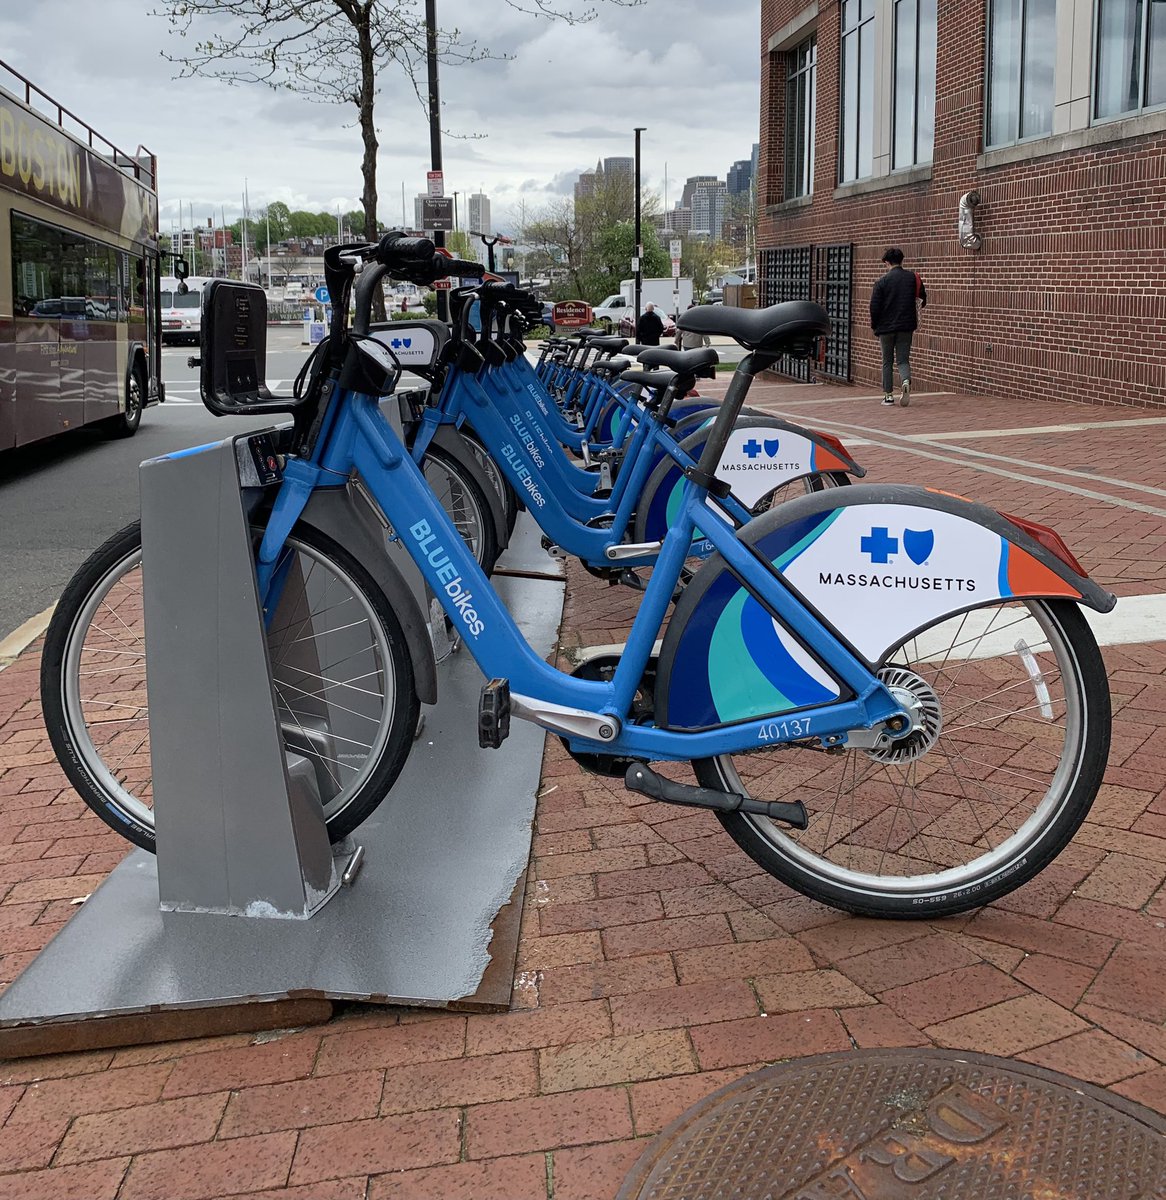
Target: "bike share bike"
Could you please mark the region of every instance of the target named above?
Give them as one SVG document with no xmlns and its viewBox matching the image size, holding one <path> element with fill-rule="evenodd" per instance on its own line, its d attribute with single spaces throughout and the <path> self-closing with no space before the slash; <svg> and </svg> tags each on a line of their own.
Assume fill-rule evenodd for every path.
<svg viewBox="0 0 1166 1200">
<path fill-rule="evenodd" d="M 247 286 L 218 282 L 206 306 L 211 328 L 203 364 L 204 395 L 224 412 L 293 412 L 266 500 L 254 513 L 256 578 L 270 638 L 287 574 L 321 572 L 348 630 L 359 624 L 376 662 L 351 692 L 370 728 L 340 783 L 346 803 L 327 817 L 330 834 L 389 790 L 407 756 L 418 709 L 415 667 L 405 635 L 421 618 L 406 586 L 381 587 L 361 564 L 301 523 L 313 492 L 344 487 L 357 476 L 444 607 L 485 677 L 478 720 L 480 744 L 500 747 L 515 715 L 557 733 L 583 765 L 623 777 L 628 788 L 663 801 L 713 810 L 736 842 L 764 869 L 811 897 L 855 913 L 926 918 L 963 911 L 1014 890 L 1053 860 L 1079 827 L 1102 781 L 1110 738 L 1109 692 L 1101 657 L 1079 605 L 1108 612 L 1115 598 L 1088 579 L 1055 532 L 958 497 L 908 485 L 850 486 L 799 496 L 738 528 L 725 512 L 716 465 L 754 377 L 785 353 L 805 353 L 830 327 L 823 309 L 802 301 L 761 310 L 693 309 L 680 318 L 683 329 L 732 337 L 748 350 L 715 417 L 699 461 L 685 470 L 679 510 L 660 543 L 635 548 L 657 557 L 624 651 L 614 662 L 560 673 L 532 651 L 378 406 L 400 373 L 388 349 L 369 334 L 371 299 L 386 274 L 423 283 L 466 269 L 433 255 L 431 242 L 389 234 L 377 245 L 346 246 L 327 350 L 298 399 L 269 400 L 254 347 L 229 342 L 232 312 Z M 86 605 L 84 587 L 63 600 L 46 646 L 43 696 L 53 744 L 68 768 L 63 666 Z M 112 789 L 91 789 L 85 797 L 109 823 L 130 835 L 141 832 Z M 697 528 L 715 551 L 674 600 Z"/>
</svg>

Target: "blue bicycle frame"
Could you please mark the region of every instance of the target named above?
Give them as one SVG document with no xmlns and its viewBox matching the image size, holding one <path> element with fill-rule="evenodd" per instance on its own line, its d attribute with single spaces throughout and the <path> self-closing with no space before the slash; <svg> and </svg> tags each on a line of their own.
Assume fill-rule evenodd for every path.
<svg viewBox="0 0 1166 1200">
<path fill-rule="evenodd" d="M 623 469 L 618 475 L 610 498 L 599 500 L 580 495 L 558 468 L 565 453 L 547 438 L 534 413 L 485 387 L 482 372 L 478 377 L 452 368 L 448 373 L 440 405 L 425 409 L 412 451 L 413 460 L 420 463 L 439 423 L 459 423 L 467 417 L 496 463 L 500 466 L 547 536 L 561 548 L 593 565 L 611 566 L 607 549 L 620 543 L 630 525 L 648 477 L 659 460 L 658 448 L 686 469 L 696 462 L 653 418 L 636 421 Z M 741 525 L 751 518 L 747 509 L 731 495 L 719 501 L 732 520 Z M 654 552 L 620 560 L 623 567 L 649 565 L 657 560 Z M 612 518 L 606 528 L 589 527 L 586 522 L 600 516 Z M 709 548 L 701 542 L 689 554 L 706 554 Z"/>
<path fill-rule="evenodd" d="M 868 727 L 904 713 L 882 683 L 791 593 L 778 576 L 735 538 L 733 528 L 706 501 L 707 492 L 690 481 L 685 486 L 680 516 L 668 532 L 623 653 L 610 682 L 583 680 L 557 671 L 534 653 L 432 492 L 408 452 L 380 412 L 376 397 L 338 389 L 310 459 L 289 459 L 260 547 L 257 566 L 260 594 L 268 605 L 282 547 L 314 489 L 343 486 L 355 469 L 376 500 L 487 678 L 508 678 L 515 712 L 566 737 L 573 749 L 648 760 L 690 760 L 753 749 L 767 743 L 809 737 L 845 744 L 847 731 Z M 677 732 L 627 721 L 698 524 L 705 536 L 750 590 L 809 647 L 854 698 L 799 710 L 788 732 L 775 737 L 772 717 L 695 732 Z"/>
</svg>

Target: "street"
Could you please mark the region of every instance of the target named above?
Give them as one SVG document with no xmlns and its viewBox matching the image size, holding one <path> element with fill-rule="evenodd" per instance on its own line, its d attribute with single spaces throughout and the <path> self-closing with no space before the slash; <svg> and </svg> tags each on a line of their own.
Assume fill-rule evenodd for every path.
<svg viewBox="0 0 1166 1200">
<path fill-rule="evenodd" d="M 128 439 L 111 439 L 98 429 L 84 429 L 0 455 L 0 563 L 0 639 L 56 601 L 75 569 L 105 538 L 139 516 L 137 465 L 146 459 L 272 423 L 271 418 L 241 418 L 222 422 L 204 408 L 199 397 L 197 369 L 186 366 L 189 356 L 199 353 L 196 346 L 164 346 L 162 374 L 167 390 L 167 403 L 146 409 L 136 436 Z M 270 328 L 268 348 L 268 385 L 277 394 L 288 394 L 309 349 L 301 344 L 300 326 Z"/>
</svg>

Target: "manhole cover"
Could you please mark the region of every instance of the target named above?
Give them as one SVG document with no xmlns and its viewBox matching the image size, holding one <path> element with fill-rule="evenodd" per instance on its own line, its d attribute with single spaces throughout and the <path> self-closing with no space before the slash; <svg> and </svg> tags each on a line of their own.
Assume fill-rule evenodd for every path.
<svg viewBox="0 0 1166 1200">
<path fill-rule="evenodd" d="M 625 1182 L 617 1200 L 1047 1200 L 1166 1200 L 1166 1120 L 1139 1106 L 1068 1077 L 1000 1058 L 954 1052 L 893 1050 L 824 1055 L 756 1072 L 702 1100 L 654 1139 Z"/>
</svg>

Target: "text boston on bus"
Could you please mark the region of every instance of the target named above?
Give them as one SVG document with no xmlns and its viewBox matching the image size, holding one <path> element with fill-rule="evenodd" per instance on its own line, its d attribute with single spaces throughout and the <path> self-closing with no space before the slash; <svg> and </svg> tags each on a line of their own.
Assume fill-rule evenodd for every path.
<svg viewBox="0 0 1166 1200">
<path fill-rule="evenodd" d="M 4 63 L 0 61 L 0 246 L 9 253 L 0 253 L 0 280 L 0 451 L 99 421 L 115 433 L 130 434 L 136 429 L 144 407 L 164 399 L 160 368 L 159 260 L 155 157 L 140 146 L 133 156 L 123 152 Z"/>
</svg>

